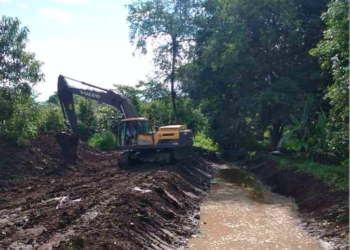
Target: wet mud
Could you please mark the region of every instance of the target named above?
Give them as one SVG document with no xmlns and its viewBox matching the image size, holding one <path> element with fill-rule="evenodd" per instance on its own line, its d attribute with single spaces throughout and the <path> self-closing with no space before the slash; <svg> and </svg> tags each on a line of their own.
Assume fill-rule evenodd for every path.
<svg viewBox="0 0 350 250">
<path fill-rule="evenodd" d="M 117 165 L 118 153 L 107 154 L 94 149 L 80 142 L 78 153 L 80 158 L 76 163 L 60 157 L 60 150 L 52 134 L 46 133 L 33 140 L 30 147 L 18 147 L 6 141 L 0 141 L 0 249 L 66 249 L 177 249 L 186 245 L 188 238 L 195 233 L 198 226 L 198 212 L 200 202 L 210 188 L 210 181 L 214 168 L 211 163 L 203 159 L 201 151 L 190 159 L 171 166 L 163 167 L 155 164 L 134 166 L 127 170 L 120 169 Z"/>
</svg>

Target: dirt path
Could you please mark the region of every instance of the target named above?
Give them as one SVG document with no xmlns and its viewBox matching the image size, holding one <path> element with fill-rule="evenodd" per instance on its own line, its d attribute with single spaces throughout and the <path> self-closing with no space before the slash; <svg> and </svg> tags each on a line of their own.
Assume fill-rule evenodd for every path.
<svg viewBox="0 0 350 250">
<path fill-rule="evenodd" d="M 253 176 L 247 174 L 237 169 L 224 169 L 218 171 L 213 181 L 212 188 L 209 195 L 204 201 L 201 207 L 201 233 L 200 237 L 189 240 L 189 250 L 208 250 L 217 249 L 221 250 L 240 249 L 250 250 L 267 249 L 272 250 L 289 249 L 318 250 L 331 249 L 331 245 L 325 242 L 322 242 L 310 236 L 301 226 L 298 218 L 296 205 L 288 198 L 277 194 L 271 193 L 268 188 L 258 183 Z"/>
<path fill-rule="evenodd" d="M 0 170 L 3 174 L 0 179 L 0 249 L 129 249 L 175 249 L 186 244 L 187 239 L 195 232 L 198 221 L 196 215 L 199 204 L 209 186 L 212 171 L 211 165 L 200 157 L 194 157 L 175 166 L 162 167 L 155 165 L 145 165 L 128 170 L 120 170 L 116 164 L 118 155 L 100 153 L 83 144 L 79 147 L 80 162 L 73 164 L 59 157 L 58 149 L 51 135 L 46 133 L 32 143 L 32 148 L 17 149 L 6 144 L 7 150 L 0 151 Z"/>
</svg>

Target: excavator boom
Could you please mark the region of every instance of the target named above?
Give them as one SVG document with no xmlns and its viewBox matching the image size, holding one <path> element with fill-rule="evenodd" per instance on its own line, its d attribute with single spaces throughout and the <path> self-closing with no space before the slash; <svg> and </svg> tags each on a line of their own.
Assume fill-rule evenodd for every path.
<svg viewBox="0 0 350 250">
<path fill-rule="evenodd" d="M 78 126 L 76 114 L 74 105 L 73 94 L 79 95 L 84 97 L 98 101 L 100 103 L 104 103 L 112 106 L 118 109 L 122 114 L 124 119 L 130 118 L 134 118 L 138 117 L 138 114 L 134 108 L 129 102 L 129 100 L 121 95 L 117 94 L 111 90 L 109 90 L 80 81 L 60 75 L 58 78 L 58 95 L 60 102 L 62 110 L 63 115 L 65 119 L 68 130 L 68 133 L 60 133 L 56 135 L 57 141 L 61 147 L 62 153 L 68 157 L 73 158 L 77 158 L 77 148 L 79 139 Z M 104 92 L 82 89 L 73 87 L 69 85 L 66 79 L 69 79 L 100 90 L 104 91 Z"/>
</svg>

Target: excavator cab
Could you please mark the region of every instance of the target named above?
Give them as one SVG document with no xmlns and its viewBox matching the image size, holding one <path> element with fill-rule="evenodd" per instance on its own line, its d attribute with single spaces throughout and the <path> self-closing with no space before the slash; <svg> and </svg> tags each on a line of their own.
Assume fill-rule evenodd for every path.
<svg viewBox="0 0 350 250">
<path fill-rule="evenodd" d="M 119 137 L 119 144 L 122 148 L 136 146 L 149 146 L 154 145 L 153 134 L 150 124 L 149 120 L 145 118 L 133 118 L 129 119 L 126 119 L 122 120 L 120 124 Z"/>
</svg>

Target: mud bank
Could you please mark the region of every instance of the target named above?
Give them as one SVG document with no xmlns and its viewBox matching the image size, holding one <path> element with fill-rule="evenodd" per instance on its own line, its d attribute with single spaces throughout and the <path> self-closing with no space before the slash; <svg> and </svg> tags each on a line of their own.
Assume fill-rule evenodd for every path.
<svg viewBox="0 0 350 250">
<path fill-rule="evenodd" d="M 293 198 L 298 208 L 303 227 L 313 236 L 319 238 L 332 244 L 334 249 L 349 249 L 349 193 L 344 191 L 339 191 L 335 192 L 320 181 L 309 175 L 299 173 L 292 169 L 286 169 L 278 170 L 277 163 L 272 160 L 266 160 L 262 162 L 251 163 L 246 166 L 246 170 L 254 174 L 265 184 L 271 187 L 271 191 L 285 196 Z"/>
<path fill-rule="evenodd" d="M 80 161 L 73 163 L 61 157 L 59 148 L 54 139 L 53 134 L 46 133 L 31 141 L 31 147 L 18 147 L 0 139 L 0 249 L 36 249 L 40 250 L 53 249 L 177 249 L 186 245 L 187 240 L 198 228 L 199 204 L 210 187 L 210 181 L 214 168 L 211 163 L 203 159 L 204 152 L 200 151 L 190 159 L 171 166 L 164 167 L 154 164 L 135 166 L 127 170 L 120 169 L 117 165 L 117 153 L 107 154 L 96 150 L 81 142 L 79 148 Z"/>
</svg>

